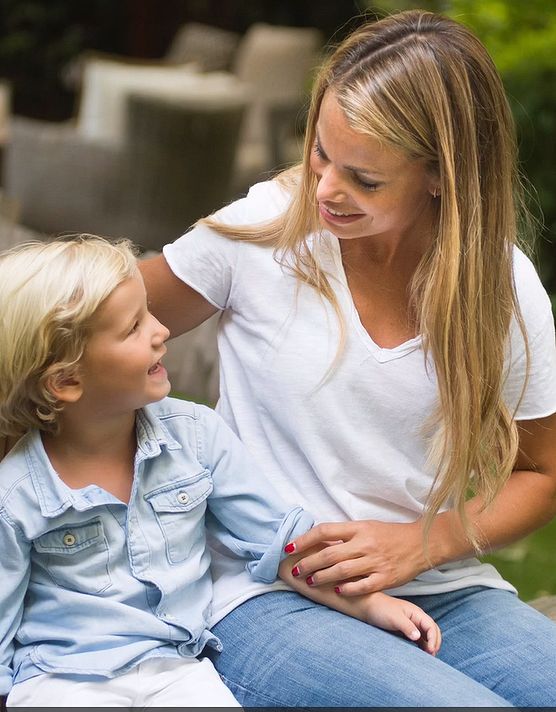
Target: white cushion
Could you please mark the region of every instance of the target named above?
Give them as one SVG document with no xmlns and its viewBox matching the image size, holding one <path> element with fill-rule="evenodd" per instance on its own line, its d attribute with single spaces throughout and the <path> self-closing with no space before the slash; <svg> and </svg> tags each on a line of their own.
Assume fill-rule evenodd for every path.
<svg viewBox="0 0 556 712">
<path fill-rule="evenodd" d="M 196 71 L 193 64 L 166 66 L 139 65 L 98 58 L 90 58 L 84 69 L 81 101 L 78 115 L 77 130 L 84 138 L 112 143 L 120 143 L 124 140 L 126 101 L 131 93 L 191 102 L 220 102 L 245 100 L 246 91 L 242 82 L 229 73 L 218 73 L 202 74 Z"/>
</svg>

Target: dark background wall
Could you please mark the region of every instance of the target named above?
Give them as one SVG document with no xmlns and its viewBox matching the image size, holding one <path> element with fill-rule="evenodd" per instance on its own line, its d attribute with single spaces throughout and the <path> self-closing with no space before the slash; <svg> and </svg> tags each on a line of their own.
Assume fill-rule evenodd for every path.
<svg viewBox="0 0 556 712">
<path fill-rule="evenodd" d="M 179 25 L 189 21 L 198 21 L 242 33 L 254 22 L 300 26 L 312 26 L 320 28 L 325 38 L 341 38 L 353 24 L 353 19 L 362 13 L 365 3 L 356 0 L 223 0 L 77 0 L 0 0 L 0 77 L 10 79 L 13 87 L 13 109 L 16 113 L 38 118 L 57 120 L 69 117 L 74 110 L 75 98 L 63 85 L 60 77 L 63 67 L 84 49 L 92 49 L 141 58 L 162 57 Z"/>
</svg>

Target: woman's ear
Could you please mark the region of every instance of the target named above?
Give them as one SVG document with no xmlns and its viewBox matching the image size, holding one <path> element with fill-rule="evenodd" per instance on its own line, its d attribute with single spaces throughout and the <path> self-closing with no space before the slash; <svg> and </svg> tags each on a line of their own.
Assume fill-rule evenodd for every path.
<svg viewBox="0 0 556 712">
<path fill-rule="evenodd" d="M 69 369 L 59 364 L 53 364 L 48 370 L 44 382 L 46 387 L 52 396 L 58 401 L 65 403 L 72 403 L 78 401 L 83 392 L 83 388 L 79 374 L 78 368 L 74 367 Z"/>
</svg>

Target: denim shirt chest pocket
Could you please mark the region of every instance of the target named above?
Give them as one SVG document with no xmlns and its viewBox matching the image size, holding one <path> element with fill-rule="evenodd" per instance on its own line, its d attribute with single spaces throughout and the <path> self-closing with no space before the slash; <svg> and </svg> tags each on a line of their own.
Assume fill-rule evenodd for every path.
<svg viewBox="0 0 556 712">
<path fill-rule="evenodd" d="M 213 490 L 213 482 L 209 470 L 203 470 L 197 474 L 171 483 L 145 494 L 144 498 L 151 506 L 165 541 L 166 552 L 169 563 L 176 564 L 185 560 L 189 555 L 194 544 L 198 541 L 204 541 L 204 528 L 205 522 L 206 500 Z"/>
<path fill-rule="evenodd" d="M 109 588 L 112 582 L 110 577 L 108 544 L 100 518 L 83 523 L 67 524 L 61 528 L 50 531 L 37 538 L 33 543 L 33 567 L 32 578 L 43 579 L 44 574 L 61 587 L 86 593 L 97 594 Z"/>
</svg>

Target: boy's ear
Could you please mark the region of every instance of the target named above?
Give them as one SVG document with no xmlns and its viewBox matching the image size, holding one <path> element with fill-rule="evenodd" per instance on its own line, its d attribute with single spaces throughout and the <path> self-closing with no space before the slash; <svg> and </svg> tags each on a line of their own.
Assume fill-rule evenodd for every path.
<svg viewBox="0 0 556 712">
<path fill-rule="evenodd" d="M 78 370 L 76 369 L 68 370 L 55 363 L 49 370 L 45 380 L 46 387 L 53 397 L 57 400 L 66 403 L 76 402 L 82 395 L 83 389 Z"/>
</svg>

